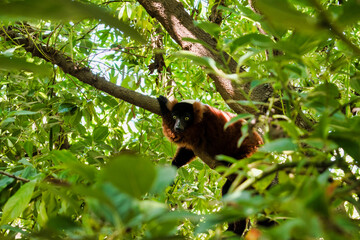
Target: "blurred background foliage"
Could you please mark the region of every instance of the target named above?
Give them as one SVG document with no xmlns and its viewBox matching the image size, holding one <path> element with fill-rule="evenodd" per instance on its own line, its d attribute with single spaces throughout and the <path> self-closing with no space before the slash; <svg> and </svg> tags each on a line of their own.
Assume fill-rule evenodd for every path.
<svg viewBox="0 0 360 240">
<path fill-rule="evenodd" d="M 226 231 L 226 221 L 248 216 L 253 227 L 246 235 L 247 239 L 359 239 L 360 89 L 360 14 L 360 3 L 356 0 L 341 1 L 307 0 L 256 0 L 260 15 L 253 12 L 247 1 L 228 1 L 221 8 L 224 17 L 221 26 L 207 22 L 214 1 L 185 0 L 181 2 L 200 27 L 217 39 L 218 48 L 229 53 L 247 71 L 228 77 L 240 81 L 251 79 L 252 88 L 265 83 L 274 87 L 274 94 L 267 104 L 269 110 L 257 119 L 261 123 L 265 144 L 252 158 L 233 163 L 230 169 L 211 170 L 198 159 L 177 171 L 169 166 L 176 149 L 162 134 L 160 117 L 115 98 L 80 82 L 57 67 L 31 55 L 13 41 L 5 40 L 4 32 L 10 25 L 13 30 L 30 37 L 34 42 L 53 47 L 77 62 L 116 84 L 152 96 L 164 95 L 172 87 L 178 99 L 196 99 L 223 110 L 230 111 L 201 65 L 209 60 L 186 56 L 157 21 L 149 16 L 137 1 L 114 1 L 90 0 L 91 4 L 75 1 L 0 1 L 0 160 L 0 204 L 1 212 L 0 233 L 3 239 L 205 239 L 238 238 Z M 221 189 L 224 179 L 218 172 L 225 174 L 236 173 L 249 179 L 239 186 L 233 186 L 231 193 L 221 199 Z M 162 53 L 166 67 L 162 71 L 148 70 L 157 52 L 150 42 L 153 37 L 162 37 Z M 276 221 L 278 225 L 265 229 L 256 227 L 256 219 L 267 218 Z M 313 129 L 304 129 L 296 123 L 298 115 L 313 125 Z M 266 190 L 276 172 L 280 184 Z M 278 108 L 282 114 L 272 115 L 272 108 Z M 262 27 L 269 35 L 259 34 L 258 26 Z M 273 104 L 280 100 L 279 107 Z"/>
</svg>

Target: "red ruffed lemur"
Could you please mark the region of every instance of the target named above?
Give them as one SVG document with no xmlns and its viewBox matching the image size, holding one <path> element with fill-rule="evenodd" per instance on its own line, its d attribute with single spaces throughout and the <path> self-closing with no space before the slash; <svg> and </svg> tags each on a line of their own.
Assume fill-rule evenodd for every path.
<svg viewBox="0 0 360 240">
<path fill-rule="evenodd" d="M 168 139 L 178 145 L 177 151 L 173 159 L 172 165 L 178 168 L 188 163 L 197 156 L 205 162 L 212 170 L 218 166 L 229 166 L 230 164 L 226 162 L 216 160 L 216 156 L 222 154 L 238 159 L 250 157 L 258 148 L 263 142 L 259 134 L 254 130 L 245 138 L 240 147 L 238 147 L 238 141 L 242 135 L 241 128 L 245 121 L 242 119 L 225 128 L 224 127 L 229 120 L 235 116 L 234 114 L 222 111 L 199 102 L 186 100 L 181 102 L 173 101 L 169 101 L 165 96 L 159 96 L 158 101 L 160 105 L 163 122 L 163 132 Z M 246 220 L 242 220 L 228 225 L 230 230 L 238 234 L 242 234 L 246 226 Z M 222 189 L 222 196 L 227 193 L 234 179 L 228 178 Z"/>
</svg>

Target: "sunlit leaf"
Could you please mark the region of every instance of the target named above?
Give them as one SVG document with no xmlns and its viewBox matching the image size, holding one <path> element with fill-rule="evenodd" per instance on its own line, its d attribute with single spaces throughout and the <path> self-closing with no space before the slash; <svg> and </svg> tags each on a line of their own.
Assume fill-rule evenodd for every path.
<svg viewBox="0 0 360 240">
<path fill-rule="evenodd" d="M 228 8 L 223 8 L 225 9 L 250 19 L 255 22 L 259 22 L 261 20 L 261 16 L 257 14 L 249 8 L 241 5 L 237 5 L 238 9 L 240 12 L 241 13 L 236 13 L 238 12 L 234 9 Z M 222 7 L 220 4 L 219 8 L 222 9 Z"/>
<path fill-rule="evenodd" d="M 74 155 L 70 152 L 65 150 L 60 150 L 62 151 L 52 151 L 52 155 L 53 155 L 56 161 L 55 162 L 61 163 L 63 164 L 73 172 L 78 174 L 87 179 L 91 181 L 95 180 L 96 173 L 96 169 L 92 166 L 88 165 L 86 165 L 78 161 Z"/>
<path fill-rule="evenodd" d="M 21 58 L 2 56 L 0 54 L 0 70 L 7 71 L 25 71 L 32 72 L 37 75 L 43 76 L 47 76 L 51 75 L 52 69 L 49 64 L 40 64 L 40 65 L 28 62 L 27 62 L 25 58 Z M 0 10 L 1 8 L 1 3 L 0 5 Z"/>
<path fill-rule="evenodd" d="M 6 127 L 8 124 L 13 123 L 15 122 L 15 118 L 11 117 L 10 117 L 8 118 L 7 118 L 2 121 L 1 122 L 1 127 Z"/>
<path fill-rule="evenodd" d="M 135 90 L 137 88 L 135 78 L 132 76 L 126 76 L 123 80 L 122 79 L 121 86 L 129 89 Z"/>
<path fill-rule="evenodd" d="M 282 139 L 277 139 L 268 143 L 267 143 L 259 149 L 259 151 L 266 152 L 272 152 L 281 153 L 285 151 L 295 151 L 297 148 L 297 146 L 292 139 L 288 138 L 284 138 Z"/>
<path fill-rule="evenodd" d="M 207 32 L 211 35 L 213 36 L 217 36 L 220 33 L 221 29 L 218 25 L 214 23 L 204 22 L 196 22 L 195 25 L 201 28 Z"/>
<path fill-rule="evenodd" d="M 279 124 L 289 135 L 291 137 L 295 139 L 297 138 L 303 133 L 301 129 L 298 128 L 295 124 L 296 123 L 284 121 L 280 121 L 276 123 Z"/>
<path fill-rule="evenodd" d="M 13 112 L 9 115 L 16 115 L 14 116 L 23 115 L 32 115 L 37 114 L 37 112 L 22 110 L 17 111 Z"/>
<path fill-rule="evenodd" d="M 100 142 L 104 140 L 108 135 L 109 133 L 108 128 L 104 126 L 100 126 L 100 127 L 95 128 L 93 134 L 93 138 L 95 142 Z"/>
<path fill-rule="evenodd" d="M 196 64 L 208 67 L 211 67 L 211 64 L 209 64 L 209 61 L 215 62 L 212 59 L 208 58 L 206 58 L 200 57 L 191 52 L 187 51 L 180 51 L 176 53 L 175 52 L 174 56 L 179 57 L 181 57 L 189 59 L 195 62 Z"/>
<path fill-rule="evenodd" d="M 255 46 L 264 47 L 266 48 L 274 46 L 273 41 L 267 36 L 261 34 L 251 33 L 246 35 L 245 35 L 238 38 L 233 41 L 230 47 L 230 49 L 232 52 L 236 50 L 237 48 L 251 44 Z"/>
<path fill-rule="evenodd" d="M 22 186 L 20 188 L 15 194 L 8 199 L 3 208 L 3 212 L 0 224 L 1 225 L 8 223 L 16 219 L 24 211 L 31 199 L 36 184 L 35 180 L 30 182 L 26 183 Z"/>
<path fill-rule="evenodd" d="M 224 125 L 224 129 L 228 128 L 231 125 L 236 122 L 241 120 L 246 119 L 253 117 L 253 115 L 252 114 L 244 113 L 245 114 L 240 114 L 232 118 Z"/>
</svg>

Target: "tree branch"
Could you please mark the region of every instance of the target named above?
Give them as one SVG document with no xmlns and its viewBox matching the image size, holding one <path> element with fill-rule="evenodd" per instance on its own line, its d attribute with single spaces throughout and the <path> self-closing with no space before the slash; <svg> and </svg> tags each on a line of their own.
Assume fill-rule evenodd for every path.
<svg viewBox="0 0 360 240">
<path fill-rule="evenodd" d="M 20 181 L 25 182 L 30 182 L 30 180 L 20 177 L 14 175 L 3 171 L 0 171 L 0 174 L 3 175 L 7 176 L 11 178 L 13 178 Z"/>
<path fill-rule="evenodd" d="M 9 39 L 19 45 L 22 45 L 25 50 L 35 56 L 44 59 L 44 60 L 60 67 L 62 71 L 75 77 L 82 82 L 92 86 L 115 97 L 123 100 L 129 103 L 145 109 L 153 113 L 160 115 L 160 107 L 156 99 L 129 89 L 119 86 L 108 81 L 103 77 L 92 73 L 90 69 L 74 62 L 71 58 L 67 56 L 63 53 L 51 47 L 35 43 L 32 39 L 24 36 L 20 34 L 9 26 L 7 29 L 3 29 L 4 33 L 2 34 L 5 39 Z"/>
<path fill-rule="evenodd" d="M 150 16 L 157 19 L 162 25 L 173 39 L 180 45 L 182 49 L 190 51 L 200 57 L 208 57 L 214 59 L 219 64 L 225 67 L 229 68 L 230 72 L 235 73 L 239 71 L 237 70 L 243 71 L 241 67 L 239 68 L 237 62 L 226 53 L 218 51 L 216 47 L 218 42 L 203 30 L 195 26 L 192 18 L 185 10 L 182 4 L 176 0 L 137 0 L 143 6 Z M 217 90 L 232 109 L 237 113 L 246 112 L 254 112 L 253 108 L 246 106 L 242 106 L 235 101 L 227 101 L 230 100 L 244 100 L 246 99 L 239 87 L 246 93 L 249 93 L 250 89 L 250 83 L 245 83 L 240 86 L 229 79 L 213 74 L 208 74 L 214 81 Z M 253 90 L 251 94 L 251 99 L 255 101 L 264 102 L 272 95 L 272 88 L 268 85 L 261 85 Z M 190 42 L 185 39 L 193 39 L 197 42 Z M 198 43 L 200 42 L 205 43 L 205 44 Z"/>
</svg>

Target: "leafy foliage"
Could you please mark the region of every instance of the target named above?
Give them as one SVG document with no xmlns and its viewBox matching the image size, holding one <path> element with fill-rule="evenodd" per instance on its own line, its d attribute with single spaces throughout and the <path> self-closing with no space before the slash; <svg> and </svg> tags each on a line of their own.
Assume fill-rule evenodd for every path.
<svg viewBox="0 0 360 240">
<path fill-rule="evenodd" d="M 136 1 L 107 1 L 93 0 L 88 3 L 77 1 L 9 1 L 0 2 L 1 27 L 0 32 L 0 177 L 1 236 L 5 239 L 144 239 L 188 238 L 199 239 L 234 237 L 232 233 L 225 231 L 227 222 L 247 216 L 252 226 L 246 239 L 349 239 L 359 239 L 360 89 L 360 53 L 359 0 L 338 1 L 256 0 L 256 6 L 263 15 L 255 14 L 246 1 L 227 1 L 226 6 L 219 7 L 225 16 L 220 26 L 208 22 L 208 16 L 216 1 L 181 1 L 197 22 L 196 26 L 205 30 L 218 40 L 218 49 L 228 52 L 247 71 L 234 74 L 207 58 L 203 58 L 181 51 L 168 34 Z M 246 101 L 240 103 L 254 108 L 256 113 L 238 115 L 248 121 L 247 128 L 257 121 L 263 129 L 265 144 L 251 158 L 238 161 L 221 155 L 219 159 L 233 163 L 230 168 L 219 168 L 217 172 L 210 169 L 198 159 L 177 171 L 168 165 L 176 149 L 163 136 L 159 117 L 133 106 L 82 83 L 44 60 L 33 56 L 6 35 L 6 29 L 28 36 L 36 43 L 50 46 L 113 83 L 152 96 L 164 95 L 173 88 L 179 98 L 195 99 L 224 110 L 229 110 L 206 73 L 224 76 L 241 84 L 249 82 L 252 91 L 261 84 L 271 85 L 275 92 L 266 104 Z M 225 176 L 238 173 L 237 185 L 232 186 L 228 195 L 221 199 L 221 188 Z M 163 56 L 165 65 L 162 71 L 150 71 L 149 67 L 160 52 Z M 265 219 L 275 220 L 278 224 L 269 228 L 263 228 L 255 223 Z M 156 37 L 162 37 L 163 49 L 156 49 L 150 42 Z M 268 189 L 276 174 L 280 183 Z M 267 32 L 266 36 L 259 33 L 259 26 Z M 268 109 L 264 114 L 259 113 L 264 105 Z M 304 122 L 312 128 L 304 128 L 299 122 Z"/>
</svg>

